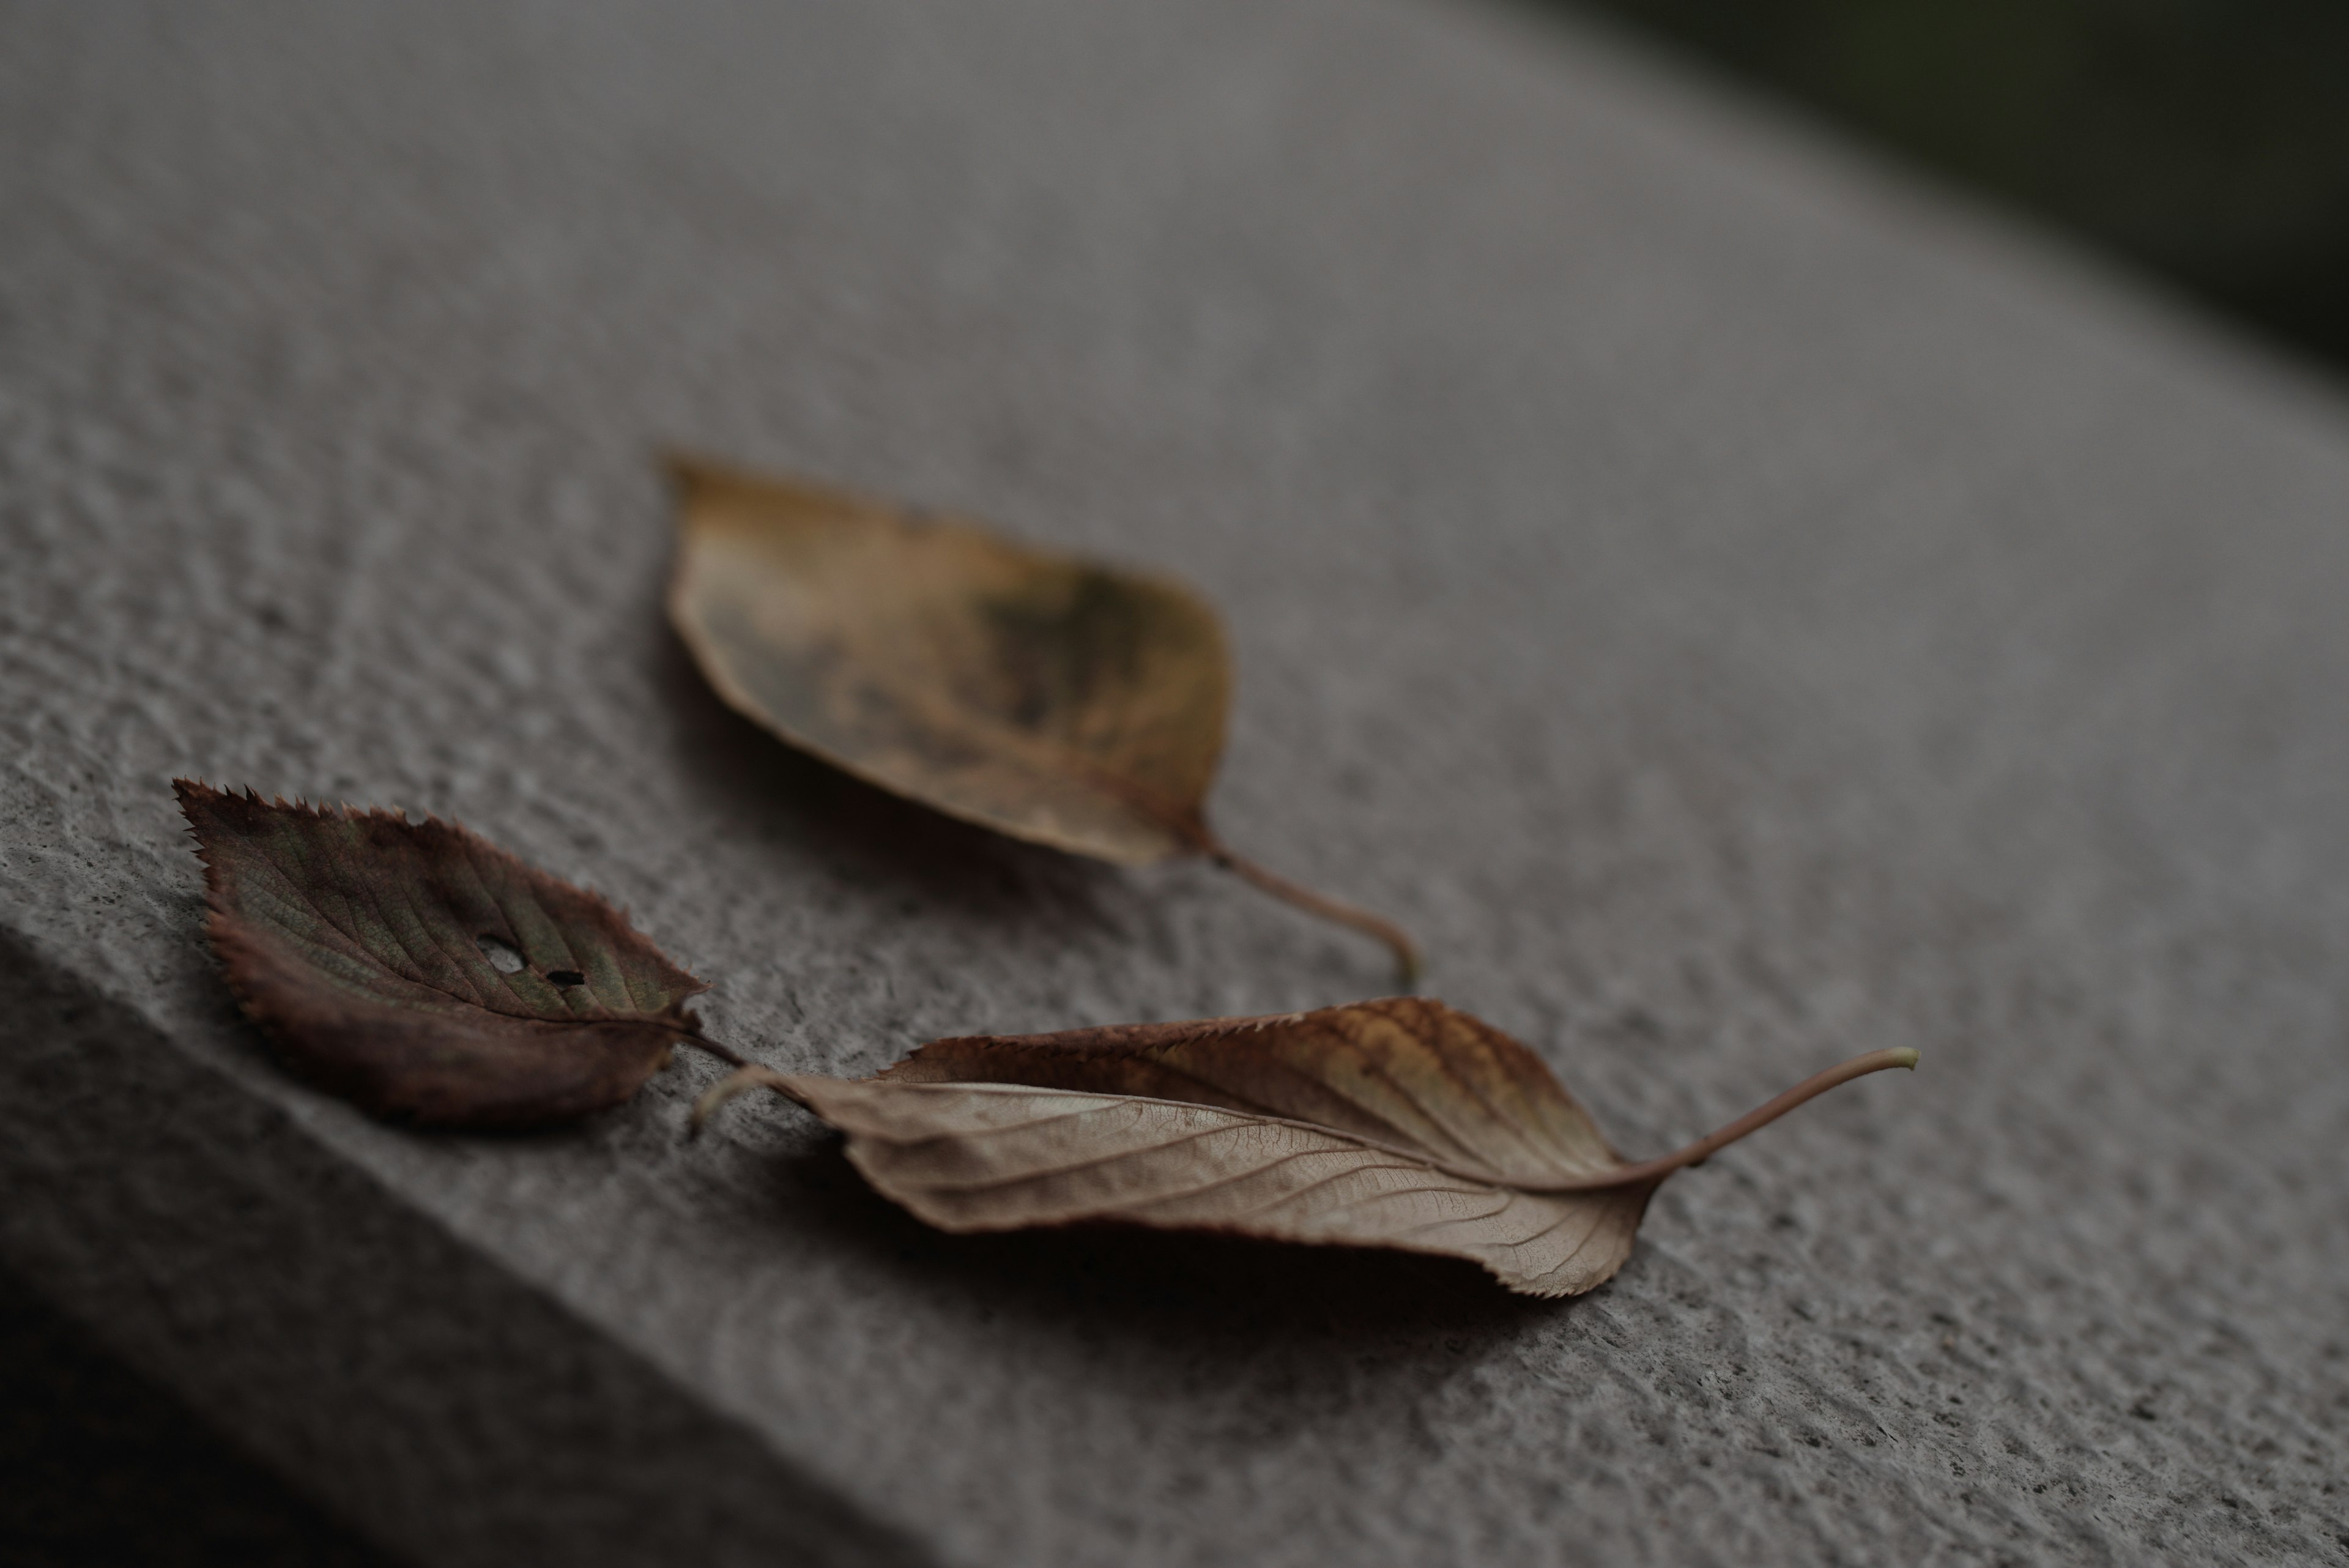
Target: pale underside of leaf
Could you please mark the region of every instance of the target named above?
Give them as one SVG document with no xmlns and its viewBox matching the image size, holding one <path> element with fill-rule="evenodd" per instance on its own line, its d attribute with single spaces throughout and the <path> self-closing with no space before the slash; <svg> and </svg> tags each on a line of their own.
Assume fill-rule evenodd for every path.
<svg viewBox="0 0 2349 1568">
<path fill-rule="evenodd" d="M 850 1134 L 850 1156 L 881 1190 L 946 1229 L 1000 1229 L 1086 1219 L 1238 1232 L 1275 1240 L 1387 1247 L 1469 1258 L 1515 1289 L 1538 1294 L 1578 1294 L 1612 1275 L 1627 1257 L 1651 1186 L 1538 1193 L 1529 1186 L 1607 1182 L 1624 1162 L 1531 1050 L 1480 1020 L 1432 999 L 1399 997 L 1291 1014 L 935 1041 L 859 1089 L 794 1081 L 786 1091 Z"/>
<path fill-rule="evenodd" d="M 673 623 L 726 702 L 792 743 L 887 790 L 1009 835 L 1118 863 L 1142 864 L 1199 847 L 1201 810 L 1222 750 L 1231 677 L 1223 632 L 1215 612 L 1180 584 L 1017 545 L 968 523 L 916 515 L 823 488 L 680 461 L 671 464 L 682 492 L 679 553 L 668 603 Z"/>
<path fill-rule="evenodd" d="M 376 1114 L 443 1126 L 523 1127 L 563 1121 L 627 1099 L 696 1027 L 685 1002 L 705 986 L 665 958 L 603 899 L 535 870 L 453 823 L 408 821 L 390 813 L 316 808 L 219 792 L 184 779 L 175 784 L 206 865 L 207 930 L 240 1002 L 305 1075 Z"/>
<path fill-rule="evenodd" d="M 848 1158 L 876 1189 L 940 1230 L 978 1232 L 1095 1220 L 1229 1232 L 1268 1240 L 1389 1248 L 1464 1258 L 1482 1265 L 1512 1290 L 1545 1297 L 1579 1294 L 1609 1279 L 1627 1259 L 1655 1181 L 1583 1191 L 1536 1193 L 1437 1168 L 1400 1150 L 1373 1147 L 1342 1134 L 1197 1104 L 1005 1085 L 851 1080 L 776 1075 L 767 1080 L 848 1135 Z"/>
<path fill-rule="evenodd" d="M 1876 1052 L 1826 1070 L 1706 1137 L 1660 1159 L 1627 1163 L 1532 1051 L 1489 1024 L 1433 1000 L 1406 996 L 1276 1016 L 1086 1029 L 1031 1036 L 975 1036 L 936 1041 L 873 1079 L 844 1081 L 745 1067 L 701 1096 L 696 1124 L 736 1093 L 763 1085 L 792 1097 L 847 1134 L 849 1158 L 879 1190 L 943 1230 L 993 1231 L 1092 1220 L 1231 1232 L 1266 1239 L 1392 1248 L 1471 1259 L 1515 1290 L 1542 1296 L 1579 1294 L 1609 1278 L 1625 1262 L 1650 1198 L 1660 1182 L 1835 1085 L 1885 1067 L 1915 1065 L 1914 1051 Z"/>
</svg>

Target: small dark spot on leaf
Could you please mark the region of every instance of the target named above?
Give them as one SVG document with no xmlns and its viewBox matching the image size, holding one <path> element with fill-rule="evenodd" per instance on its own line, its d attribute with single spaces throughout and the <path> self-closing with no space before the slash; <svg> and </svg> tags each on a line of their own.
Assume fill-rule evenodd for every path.
<svg viewBox="0 0 2349 1568">
<path fill-rule="evenodd" d="M 491 966 L 500 973 L 510 974 L 519 972 L 526 966 L 520 952 L 503 940 L 491 933 L 482 933 L 476 936 L 477 945 Z"/>
<path fill-rule="evenodd" d="M 550 971 L 546 978 L 558 987 L 572 987 L 584 984 L 585 977 L 582 972 L 574 970 Z"/>
</svg>

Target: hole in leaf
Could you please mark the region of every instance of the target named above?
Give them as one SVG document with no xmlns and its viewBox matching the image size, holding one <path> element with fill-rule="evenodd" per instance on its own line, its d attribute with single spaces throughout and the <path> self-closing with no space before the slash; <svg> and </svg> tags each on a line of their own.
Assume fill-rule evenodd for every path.
<svg viewBox="0 0 2349 1568">
<path fill-rule="evenodd" d="M 524 960 L 519 951 L 504 940 L 492 934 L 483 933 L 477 936 L 476 941 L 484 957 L 493 969 L 503 974 L 517 973 L 525 967 Z"/>
<path fill-rule="evenodd" d="M 568 988 L 584 984 L 585 977 L 582 972 L 574 970 L 550 971 L 546 978 L 556 986 Z"/>
</svg>

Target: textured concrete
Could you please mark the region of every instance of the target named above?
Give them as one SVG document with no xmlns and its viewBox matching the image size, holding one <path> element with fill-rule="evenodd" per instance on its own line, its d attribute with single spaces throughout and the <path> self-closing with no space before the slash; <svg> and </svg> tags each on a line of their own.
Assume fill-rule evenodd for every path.
<svg viewBox="0 0 2349 1568">
<path fill-rule="evenodd" d="M 1518 15 L 1389 0 L 874 4 L 848 6 L 30 6 L 0 11 L 0 1248 L 12 1268 L 388 1549 L 436 1562 L 1118 1563 L 2349 1562 L 2349 410 L 2161 306 L 1612 50 Z M 1578 1303 L 1532 1303 L 1435 1262 L 1123 1235 L 944 1240 L 871 1197 L 803 1117 L 761 1106 L 685 1144 L 692 1064 L 584 1131 L 533 1139 L 434 1139 L 383 1129 L 287 1083 L 233 1015 L 196 937 L 199 875 L 167 793 L 171 774 L 444 812 L 630 905 L 645 930 L 713 980 L 715 1031 L 773 1064 L 862 1071 L 927 1035 L 1288 1008 L 1376 992 L 1381 957 L 1195 866 L 1128 875 L 987 839 L 795 761 L 707 695 L 658 617 L 668 520 L 648 452 L 667 441 L 995 517 L 1034 537 L 1183 570 L 1230 612 L 1242 677 L 1218 818 L 1276 866 L 1408 919 L 1430 946 L 1433 990 L 1531 1041 L 1632 1150 L 1660 1148 L 1847 1052 L 1914 1044 L 1924 1071 L 1849 1088 L 1668 1187 L 1621 1278 Z"/>
</svg>

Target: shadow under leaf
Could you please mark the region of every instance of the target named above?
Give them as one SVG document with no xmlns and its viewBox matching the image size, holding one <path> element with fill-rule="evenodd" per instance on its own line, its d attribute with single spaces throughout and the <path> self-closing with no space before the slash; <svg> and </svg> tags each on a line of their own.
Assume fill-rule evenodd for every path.
<svg viewBox="0 0 2349 1568">
<path fill-rule="evenodd" d="M 1469 1262 L 1385 1249 L 1306 1245 L 1219 1234 L 1110 1223 L 955 1235 L 927 1226 L 875 1192 L 846 1159 L 842 1142 L 827 1137 L 821 1147 L 776 1158 L 773 1179 L 795 1225 L 911 1281 L 943 1282 L 979 1308 L 1097 1333 L 1109 1326 L 1140 1343 L 1191 1357 L 1221 1343 L 1257 1355 L 1277 1344 L 1443 1338 L 1489 1339 L 1573 1312 L 1575 1302 L 1514 1295 Z"/>
</svg>

